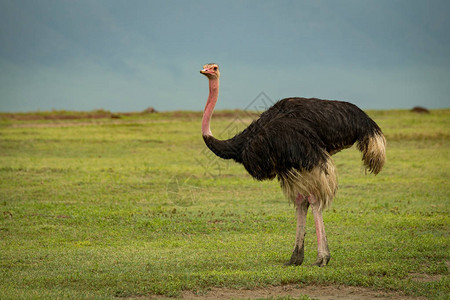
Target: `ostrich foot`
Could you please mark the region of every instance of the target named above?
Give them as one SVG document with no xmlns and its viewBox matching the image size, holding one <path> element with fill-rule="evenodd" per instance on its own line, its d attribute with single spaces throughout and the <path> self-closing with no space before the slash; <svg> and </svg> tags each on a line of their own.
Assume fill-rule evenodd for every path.
<svg viewBox="0 0 450 300">
<path fill-rule="evenodd" d="M 298 266 L 302 264 L 304 259 L 304 247 L 303 245 L 300 249 L 297 244 L 296 246 L 289 261 L 284 264 L 286 266 L 291 266 L 293 265 Z"/>
<path fill-rule="evenodd" d="M 329 262 L 331 257 L 329 253 L 325 253 L 323 254 L 318 254 L 318 257 L 315 263 L 312 264 L 312 266 L 325 267 L 328 263 Z"/>
</svg>

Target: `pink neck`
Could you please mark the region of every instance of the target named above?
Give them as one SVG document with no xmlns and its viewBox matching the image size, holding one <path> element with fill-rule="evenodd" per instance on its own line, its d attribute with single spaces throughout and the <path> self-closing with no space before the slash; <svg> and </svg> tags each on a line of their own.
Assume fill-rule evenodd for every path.
<svg viewBox="0 0 450 300">
<path fill-rule="evenodd" d="M 218 78 L 216 79 L 209 79 L 209 94 L 207 102 L 205 106 L 202 122 L 202 135 L 205 136 L 212 136 L 212 134 L 210 128 L 210 123 L 212 114 L 215 106 L 218 99 L 219 89 L 219 80 Z"/>
</svg>

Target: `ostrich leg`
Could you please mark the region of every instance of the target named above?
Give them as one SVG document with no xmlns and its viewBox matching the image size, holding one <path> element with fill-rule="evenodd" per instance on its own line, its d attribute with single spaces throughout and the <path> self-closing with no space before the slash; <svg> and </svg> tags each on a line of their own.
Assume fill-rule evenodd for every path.
<svg viewBox="0 0 450 300">
<path fill-rule="evenodd" d="M 312 195 L 308 197 L 308 201 L 312 208 L 316 230 L 317 239 L 318 247 L 318 254 L 316 262 L 312 264 L 320 267 L 326 266 L 331 257 L 327 241 L 322 214 L 322 210 L 319 201 Z"/>
<path fill-rule="evenodd" d="M 299 194 L 295 200 L 297 217 L 296 237 L 294 250 L 290 259 L 291 260 L 284 265 L 301 265 L 303 261 L 304 257 L 304 239 L 306 231 L 306 223 L 307 211 L 309 206 L 309 202 L 307 201 L 305 197 Z"/>
</svg>

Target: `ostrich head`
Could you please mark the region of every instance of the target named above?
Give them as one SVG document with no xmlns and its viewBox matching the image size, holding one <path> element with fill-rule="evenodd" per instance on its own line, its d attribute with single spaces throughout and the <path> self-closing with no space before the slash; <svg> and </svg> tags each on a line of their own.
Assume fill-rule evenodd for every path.
<svg viewBox="0 0 450 300">
<path fill-rule="evenodd" d="M 203 69 L 199 72 L 204 75 L 210 79 L 219 79 L 220 75 L 219 69 L 218 65 L 214 63 L 210 63 L 203 66 Z"/>
</svg>

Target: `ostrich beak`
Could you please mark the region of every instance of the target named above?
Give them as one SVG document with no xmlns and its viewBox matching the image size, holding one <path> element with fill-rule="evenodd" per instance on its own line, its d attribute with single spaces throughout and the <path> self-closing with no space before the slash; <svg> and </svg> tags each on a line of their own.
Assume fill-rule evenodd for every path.
<svg viewBox="0 0 450 300">
<path fill-rule="evenodd" d="M 211 74 L 214 72 L 210 69 L 205 68 L 201 70 L 200 73 L 203 74 Z"/>
</svg>

